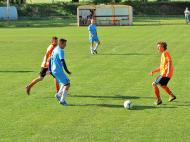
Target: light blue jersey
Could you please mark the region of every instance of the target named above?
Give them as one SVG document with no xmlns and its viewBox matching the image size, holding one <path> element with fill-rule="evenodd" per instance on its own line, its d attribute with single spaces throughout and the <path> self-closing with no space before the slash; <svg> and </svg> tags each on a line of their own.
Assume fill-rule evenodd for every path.
<svg viewBox="0 0 190 142">
<path fill-rule="evenodd" d="M 89 36 L 89 41 L 92 42 L 99 42 L 99 39 L 97 33 L 96 25 L 95 24 L 91 24 L 88 26 Z"/>
<path fill-rule="evenodd" d="M 64 74 L 62 62 L 61 60 L 64 59 L 64 51 L 65 50 L 61 49 L 58 45 L 54 50 L 51 57 L 51 61 L 50 70 L 52 73 L 52 74 L 60 84 L 64 84 L 65 85 L 69 84 L 69 80 L 65 73 Z"/>
</svg>

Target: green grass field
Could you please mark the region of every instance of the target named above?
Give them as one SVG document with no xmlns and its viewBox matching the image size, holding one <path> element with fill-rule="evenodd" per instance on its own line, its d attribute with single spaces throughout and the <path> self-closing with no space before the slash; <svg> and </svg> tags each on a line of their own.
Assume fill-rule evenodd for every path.
<svg viewBox="0 0 190 142">
<path fill-rule="evenodd" d="M 101 39 L 101 44 L 98 55 L 93 56 L 89 54 L 88 32 L 86 27 L 81 27 L 69 26 L 61 27 L 21 28 L 0 28 L 0 79 L 1 83 L 0 88 L 0 142 L 61 142 L 65 141 L 72 142 L 189 142 L 190 138 L 190 98 L 189 93 L 190 85 L 189 80 L 190 76 L 189 72 L 190 68 L 189 61 L 190 54 L 189 41 L 190 25 L 185 25 L 182 19 L 174 19 L 175 23 L 165 20 L 163 25 L 155 24 L 146 24 L 147 20 L 140 22 L 136 21 L 134 26 L 128 27 L 98 27 L 99 38 Z M 25 92 L 25 88 L 26 84 L 39 74 L 42 59 L 50 39 L 54 35 L 68 39 L 68 46 L 65 50 L 67 65 L 73 74 L 69 77 L 71 81 L 71 88 L 68 100 L 70 106 L 64 107 L 59 104 L 54 97 L 55 90 L 52 77 L 48 76 L 43 81 L 33 88 L 31 95 L 27 96 Z M 161 40 L 167 41 L 175 69 L 175 73 L 169 85 L 177 97 L 176 101 L 172 103 L 167 103 L 168 97 L 162 90 L 161 94 L 163 101 L 163 106 L 153 106 L 154 99 L 151 84 L 156 76 L 148 76 L 149 71 L 159 66 L 160 58 L 155 49 L 156 42 Z M 123 101 L 130 98 L 134 105 L 133 110 L 127 110 L 123 108 Z"/>
</svg>

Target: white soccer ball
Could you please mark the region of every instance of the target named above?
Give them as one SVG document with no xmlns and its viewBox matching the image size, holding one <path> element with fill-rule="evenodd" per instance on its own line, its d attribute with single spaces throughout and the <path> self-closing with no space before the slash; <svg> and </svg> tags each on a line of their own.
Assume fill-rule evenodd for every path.
<svg viewBox="0 0 190 142">
<path fill-rule="evenodd" d="M 132 102 L 130 100 L 126 100 L 124 103 L 124 108 L 127 109 L 131 109 L 132 107 Z"/>
</svg>

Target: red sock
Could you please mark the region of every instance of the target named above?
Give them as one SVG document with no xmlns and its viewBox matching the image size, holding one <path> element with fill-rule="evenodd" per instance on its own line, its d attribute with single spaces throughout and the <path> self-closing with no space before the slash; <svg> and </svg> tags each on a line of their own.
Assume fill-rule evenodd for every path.
<svg viewBox="0 0 190 142">
<path fill-rule="evenodd" d="M 57 94 L 58 93 L 60 88 L 59 85 L 59 84 L 56 79 L 54 79 L 56 90 Z"/>
<path fill-rule="evenodd" d="M 162 87 L 168 95 L 172 96 L 173 97 L 174 96 L 170 89 L 166 86 L 162 86 Z"/>
<path fill-rule="evenodd" d="M 159 90 L 160 89 L 156 86 L 158 85 L 153 85 L 154 93 L 157 99 L 160 100 L 161 100 Z"/>
<path fill-rule="evenodd" d="M 60 90 L 59 84 L 56 84 L 56 88 L 57 94 L 59 92 L 59 88 Z"/>
</svg>

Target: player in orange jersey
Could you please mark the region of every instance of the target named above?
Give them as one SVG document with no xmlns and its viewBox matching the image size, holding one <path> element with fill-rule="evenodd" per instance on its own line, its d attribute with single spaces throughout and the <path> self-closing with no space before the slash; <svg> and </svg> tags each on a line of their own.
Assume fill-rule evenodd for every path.
<svg viewBox="0 0 190 142">
<path fill-rule="evenodd" d="M 157 78 L 152 84 L 155 95 L 157 100 L 156 100 L 155 104 L 158 105 L 162 104 L 162 102 L 159 91 L 158 85 L 160 85 L 165 91 L 169 96 L 169 100 L 167 101 L 171 102 L 176 99 L 176 97 L 167 86 L 167 85 L 169 81 L 172 77 L 174 69 L 172 64 L 172 60 L 170 54 L 167 49 L 167 43 L 165 42 L 158 42 L 157 44 L 157 48 L 158 50 L 161 54 L 161 60 L 160 67 L 150 72 L 149 74 L 152 75 L 158 72 L 160 72 L 160 74 Z"/>
<path fill-rule="evenodd" d="M 58 42 L 58 38 L 56 37 L 52 37 L 52 39 L 51 43 L 47 49 L 46 53 L 43 59 L 43 61 L 41 65 L 41 70 L 38 77 L 33 80 L 32 81 L 29 85 L 26 86 L 26 91 L 29 96 L 30 92 L 30 91 L 33 86 L 40 81 L 42 81 L 48 72 L 49 64 L 52 53 L 55 47 L 57 46 Z M 55 78 L 54 81 L 56 86 L 56 90 L 58 93 L 59 89 L 59 85 L 57 81 L 56 80 Z"/>
</svg>

